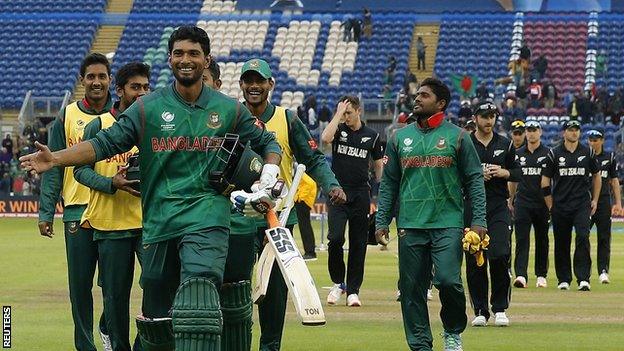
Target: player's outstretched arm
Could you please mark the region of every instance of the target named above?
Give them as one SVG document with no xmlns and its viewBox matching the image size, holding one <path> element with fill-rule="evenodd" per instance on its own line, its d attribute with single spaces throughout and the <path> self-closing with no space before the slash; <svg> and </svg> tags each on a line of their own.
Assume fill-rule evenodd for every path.
<svg viewBox="0 0 624 351">
<path fill-rule="evenodd" d="M 35 141 L 35 146 L 39 151 L 20 157 L 20 163 L 22 168 L 27 171 L 33 170 L 38 173 L 43 173 L 54 167 L 78 166 L 95 162 L 95 151 L 91 143 L 87 142 L 82 142 L 75 145 L 70 148 L 52 152 L 48 147 Z"/>
</svg>

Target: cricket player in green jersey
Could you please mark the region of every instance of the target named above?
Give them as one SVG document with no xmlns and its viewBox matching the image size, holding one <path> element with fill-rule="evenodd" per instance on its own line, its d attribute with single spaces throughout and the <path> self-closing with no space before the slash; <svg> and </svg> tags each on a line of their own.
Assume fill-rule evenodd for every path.
<svg viewBox="0 0 624 351">
<path fill-rule="evenodd" d="M 119 351 L 131 351 L 129 336 L 130 294 L 133 282 L 135 262 L 135 253 L 141 263 L 141 224 L 142 220 L 140 194 L 132 185 L 140 181 L 126 179 L 126 166 L 129 158 L 137 151 L 135 147 L 129 151 L 98 162 L 94 165 L 85 165 L 74 169 L 74 176 L 78 182 L 90 188 L 89 202 L 81 220 L 81 227 L 92 228 L 94 239 L 98 247 L 98 263 L 104 299 L 104 308 L 107 330 L 109 334 L 112 350 Z M 93 138 L 101 129 L 109 127 L 139 97 L 149 93 L 150 67 L 143 63 L 135 62 L 122 66 L 115 76 L 116 92 L 120 100 L 115 102 L 110 112 L 91 121 L 85 128 L 84 141 Z M 134 350 L 140 350 L 140 340 L 136 337 Z"/>
<path fill-rule="evenodd" d="M 55 167 L 42 175 L 39 203 L 39 230 L 41 235 L 52 238 L 54 234 L 53 221 L 56 205 L 61 195 L 64 207 L 63 219 L 65 230 L 65 237 L 68 272 L 69 291 L 74 329 L 74 346 L 77 350 L 96 351 L 93 337 L 93 302 L 92 289 L 98 255 L 97 245 L 93 240 L 93 234 L 91 229 L 80 227 L 80 221 L 89 199 L 89 189 L 74 180 L 73 167 Z M 80 80 L 85 89 L 85 98 L 68 105 L 60 111 L 59 116 L 51 125 L 48 138 L 48 148 L 53 151 L 63 150 L 82 141 L 85 125 L 100 115 L 108 113 L 112 106 L 111 98 L 108 92 L 111 80 L 109 63 L 105 56 L 98 53 L 87 55 L 80 67 Z M 100 331 L 105 347 L 109 342 L 103 313 L 100 319 Z"/>
<path fill-rule="evenodd" d="M 268 97 L 275 84 L 269 64 L 261 59 L 252 59 L 243 64 L 239 83 L 245 99 L 245 105 L 265 125 L 267 130 L 273 133 L 282 150 L 282 158 L 280 166 L 280 173 L 289 187 L 293 177 L 293 163 L 297 162 L 305 165 L 308 172 L 321 186 L 333 203 L 344 203 L 346 196 L 322 154 L 318 149 L 316 143 L 303 123 L 292 111 L 270 103 Z M 258 307 L 261 332 L 260 343 L 260 350 L 280 350 L 288 294 L 288 290 L 276 261 L 272 268 L 266 295 Z M 246 248 L 243 255 L 238 249 L 235 255 L 228 255 L 228 262 L 226 266 L 226 277 L 229 271 L 244 268 L 245 276 L 238 276 L 245 279 L 246 294 L 250 296 L 251 290 L 250 284 L 254 253 L 254 239 L 258 252 L 262 251 L 265 234 L 268 225 L 264 218 L 256 218 L 235 214 L 232 218 L 231 240 L 236 236 L 241 248 Z M 297 222 L 296 212 L 292 210 L 286 225 L 291 231 Z M 242 348 L 233 348 L 227 350 L 249 350 L 250 343 Z M 245 213 L 254 215 L 254 211 L 243 209 Z M 251 327 L 251 313 L 249 313 L 248 322 Z"/>
<path fill-rule="evenodd" d="M 399 232 L 399 267 L 401 299 L 401 306 L 407 342 L 411 350 L 432 350 L 433 342 L 430 327 L 427 306 L 427 292 L 433 268 L 433 283 L 439 291 L 442 306 L 441 317 L 444 329 L 445 351 L 455 351 L 462 350 L 460 333 L 464 331 L 467 321 L 465 310 L 466 303 L 461 277 L 463 222 L 463 195 L 467 194 L 473 202 L 472 229 L 483 238 L 486 233 L 484 184 L 481 163 L 468 133 L 444 119 L 444 112 L 450 101 L 450 91 L 440 80 L 428 78 L 423 81 L 416 94 L 414 112 L 418 120 L 397 131 L 387 145 L 384 169 L 379 192 L 378 210 L 376 220 L 376 235 L 379 242 L 387 242 L 389 225 L 393 216 L 392 212 L 397 197 L 399 202 L 397 225 Z"/>
<path fill-rule="evenodd" d="M 23 169 L 43 172 L 54 166 L 85 165 L 128 151 L 136 145 L 140 152 L 140 178 L 143 215 L 143 263 L 141 281 L 143 289 L 143 315 L 136 320 L 144 350 L 210 351 L 219 350 L 222 325 L 218 288 L 222 283 L 227 252 L 230 221 L 230 201 L 212 180 L 216 172 L 224 172 L 225 166 L 220 151 L 227 133 L 237 134 L 242 143 L 249 142 L 262 152 L 266 163 L 262 168 L 258 192 L 265 192 L 277 183 L 281 150 L 273 136 L 238 102 L 202 84 L 202 72 L 209 62 L 210 42 L 204 30 L 194 26 L 182 26 L 172 33 L 168 43 L 169 60 L 175 79 L 173 84 L 136 100 L 110 128 L 101 130 L 94 138 L 63 151 L 52 153 L 44 146 L 36 144 L 39 152 L 21 158 Z"/>
</svg>

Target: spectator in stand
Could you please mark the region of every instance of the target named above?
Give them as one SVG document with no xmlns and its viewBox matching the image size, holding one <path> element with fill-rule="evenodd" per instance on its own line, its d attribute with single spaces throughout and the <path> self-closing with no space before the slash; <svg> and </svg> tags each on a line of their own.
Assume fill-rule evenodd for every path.
<svg viewBox="0 0 624 351">
<path fill-rule="evenodd" d="M 22 196 L 32 196 L 32 193 L 30 184 L 27 180 L 23 180 L 22 191 Z M 21 179 L 21 176 L 20 177 Z"/>
<path fill-rule="evenodd" d="M 371 11 L 367 8 L 364 8 L 363 25 L 363 32 L 364 36 L 368 39 L 372 36 L 372 15 Z"/>
<path fill-rule="evenodd" d="M 362 30 L 361 23 L 358 19 L 354 18 L 351 20 L 352 22 L 353 38 L 355 42 L 359 42 L 361 35 Z"/>
<path fill-rule="evenodd" d="M 563 106 L 567 108 L 568 108 L 573 101 L 575 96 L 573 89 L 570 88 L 563 98 Z"/>
<path fill-rule="evenodd" d="M 404 92 L 400 92 L 399 98 L 396 105 L 398 113 L 404 113 L 409 114 L 412 110 L 413 107 L 409 100 L 407 96 Z"/>
<path fill-rule="evenodd" d="M 346 42 L 350 42 L 352 39 L 352 26 L 351 15 L 347 14 L 344 18 L 343 23 L 342 21 L 341 26 L 343 29 L 343 41 Z"/>
<path fill-rule="evenodd" d="M 545 80 L 544 85 L 542 91 L 543 91 L 544 99 L 544 107 L 548 109 L 550 109 L 554 108 L 556 100 L 558 99 L 557 92 L 556 88 L 554 84 L 548 80 Z"/>
<path fill-rule="evenodd" d="M 543 53 L 539 58 L 534 61 L 533 65 L 537 80 L 542 81 L 545 77 L 548 65 L 548 61 Z"/>
<path fill-rule="evenodd" d="M 321 133 L 327 125 L 331 120 L 332 116 L 332 112 L 330 108 L 329 108 L 325 99 L 324 99 L 322 100 L 321 101 L 321 106 L 318 112 L 318 117 L 320 129 Z"/>
<path fill-rule="evenodd" d="M 299 105 L 296 110 L 298 118 L 306 125 L 308 120 L 307 111 L 304 105 Z"/>
<path fill-rule="evenodd" d="M 603 48 L 596 57 L 596 66 L 595 71 L 597 76 L 606 79 L 607 75 L 608 67 L 607 58 L 607 54 L 606 52 Z"/>
<path fill-rule="evenodd" d="M 578 120 L 580 115 L 579 112 L 579 106 L 578 108 L 579 100 L 579 93 L 573 95 L 572 101 L 568 104 L 567 109 L 567 113 L 572 120 Z"/>
<path fill-rule="evenodd" d="M 426 70 L 425 58 L 426 56 L 426 50 L 427 46 L 425 45 L 424 44 L 423 39 L 420 35 L 417 39 L 416 47 L 417 55 L 417 62 L 418 70 L 422 70 Z M 422 69 L 421 68 L 421 62 L 422 64 Z"/>
<path fill-rule="evenodd" d="M 415 74 L 408 69 L 408 73 L 406 81 L 407 81 L 407 88 L 406 90 L 409 96 L 410 100 L 412 100 L 415 98 L 418 88 L 418 80 Z"/>
<path fill-rule="evenodd" d="M 522 110 L 526 110 L 528 106 L 528 87 L 527 87 L 525 79 L 521 79 L 515 93 L 516 101 L 516 106 Z"/>
<path fill-rule="evenodd" d="M 542 86 L 536 79 L 532 79 L 532 83 L 529 87 L 529 105 L 533 108 L 538 108 L 541 106 L 542 92 Z"/>
<path fill-rule="evenodd" d="M 14 177 L 12 191 L 14 194 L 15 195 L 22 195 L 23 191 L 24 180 L 22 176 L 21 175 Z"/>
<path fill-rule="evenodd" d="M 8 195 L 11 191 L 11 180 L 7 171 L 3 173 L 0 173 L 1 174 L 0 179 L 0 194 L 4 195 Z"/>
<path fill-rule="evenodd" d="M 387 68 L 393 75 L 395 71 L 397 66 L 397 62 L 395 57 L 393 56 L 389 56 L 388 59 L 388 64 Z"/>
<path fill-rule="evenodd" d="M 481 83 L 477 89 L 476 90 L 476 96 L 480 101 L 484 101 L 488 99 L 489 97 L 489 91 L 486 86 L 486 84 L 485 82 L 481 82 Z"/>
<path fill-rule="evenodd" d="M 7 133 L 5 139 L 3 139 L 2 143 L 2 147 L 6 148 L 7 152 L 12 155 L 13 155 L 13 141 L 10 133 Z"/>
<path fill-rule="evenodd" d="M 13 156 L 12 154 L 8 152 L 6 147 L 2 147 L 0 150 L 0 163 L 6 163 L 7 165 L 10 164 L 11 160 L 12 160 Z"/>
<path fill-rule="evenodd" d="M 516 103 L 516 99 L 512 97 L 508 97 L 506 101 L 503 111 L 502 116 L 503 114 L 502 122 L 504 129 L 509 130 L 511 125 L 512 121 L 517 120 L 523 120 L 525 116 L 525 111 L 519 108 Z"/>
<path fill-rule="evenodd" d="M 462 100 L 460 108 L 458 112 L 458 119 L 459 125 L 464 125 L 468 122 L 466 121 L 472 120 L 472 108 L 469 100 Z"/>
<path fill-rule="evenodd" d="M 523 42 L 523 44 L 520 49 L 519 56 L 521 61 L 521 65 L 524 71 L 528 71 L 529 66 L 531 59 L 531 51 L 529 47 L 527 46 L 526 42 Z"/>
<path fill-rule="evenodd" d="M 611 122 L 619 126 L 619 119 L 622 114 L 622 97 L 621 93 L 618 89 L 610 99 L 607 108 L 607 115 L 611 117 Z M 615 122 L 617 118 L 617 123 Z"/>
<path fill-rule="evenodd" d="M 391 70 L 389 66 L 385 71 L 383 80 L 384 84 L 391 85 L 394 83 L 394 72 L 392 71 Z"/>
<path fill-rule="evenodd" d="M 580 92 L 580 97 L 577 98 L 577 105 L 578 113 L 580 118 L 583 123 L 593 122 L 594 113 L 595 113 L 594 107 L 590 99 L 590 90 L 585 93 Z"/>
</svg>

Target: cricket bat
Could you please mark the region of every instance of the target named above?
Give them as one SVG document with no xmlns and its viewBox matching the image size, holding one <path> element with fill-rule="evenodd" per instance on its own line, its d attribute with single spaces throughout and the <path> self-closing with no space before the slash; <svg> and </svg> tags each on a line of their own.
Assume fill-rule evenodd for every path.
<svg viewBox="0 0 624 351">
<path fill-rule="evenodd" d="M 285 205 L 278 220 L 275 211 L 270 210 L 266 216 L 269 227 L 266 231 L 268 242 L 261 255 L 256 270 L 256 282 L 253 293 L 254 302 L 259 303 L 266 293 L 273 263 L 276 260 L 288 288 L 297 313 L 303 324 L 309 326 L 322 325 L 326 323 L 325 316 L 315 283 L 300 252 L 297 247 L 290 231 L 285 225 L 294 202 L 294 197 L 301 179 L 305 171 L 305 165 L 298 165 L 288 194 L 285 200 Z"/>
</svg>

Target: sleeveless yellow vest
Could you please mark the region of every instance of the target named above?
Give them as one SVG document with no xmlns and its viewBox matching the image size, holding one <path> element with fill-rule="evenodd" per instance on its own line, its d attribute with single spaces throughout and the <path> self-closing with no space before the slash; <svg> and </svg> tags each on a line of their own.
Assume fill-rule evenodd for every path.
<svg viewBox="0 0 624 351">
<path fill-rule="evenodd" d="M 64 127 L 66 146 L 68 148 L 82 141 L 85 127 L 92 120 L 98 116 L 88 114 L 80 110 L 77 101 L 66 106 L 65 113 Z M 74 166 L 64 168 L 64 173 L 62 195 L 64 206 L 77 205 L 84 205 L 88 203 L 89 197 L 89 188 L 77 182 L 73 176 Z"/>
<path fill-rule="evenodd" d="M 109 194 L 90 189 L 90 194 L 89 203 L 83 215 L 81 223 L 83 227 L 91 227 L 103 231 L 114 231 L 136 229 L 142 228 L 142 218 L 141 199 L 132 195 L 127 192 L 119 190 L 113 194 Z M 131 150 L 125 153 L 116 155 L 108 159 L 102 160 L 95 164 L 94 169 L 96 173 L 106 177 L 111 177 L 115 175 L 120 167 L 126 166 L 129 157 L 139 151 L 135 146 Z M 115 121 L 114 117 L 109 113 L 100 116 L 101 124 L 101 129 L 105 129 L 111 126 Z"/>
<path fill-rule="evenodd" d="M 282 150 L 282 156 L 280 166 L 280 176 L 285 180 L 286 184 L 290 187 L 293 175 L 293 167 L 294 157 L 289 142 L 288 127 L 288 123 L 286 115 L 286 109 L 280 106 L 275 106 L 275 110 L 273 115 L 269 121 L 265 123 L 266 129 L 271 132 L 273 132 L 276 139 Z"/>
</svg>

